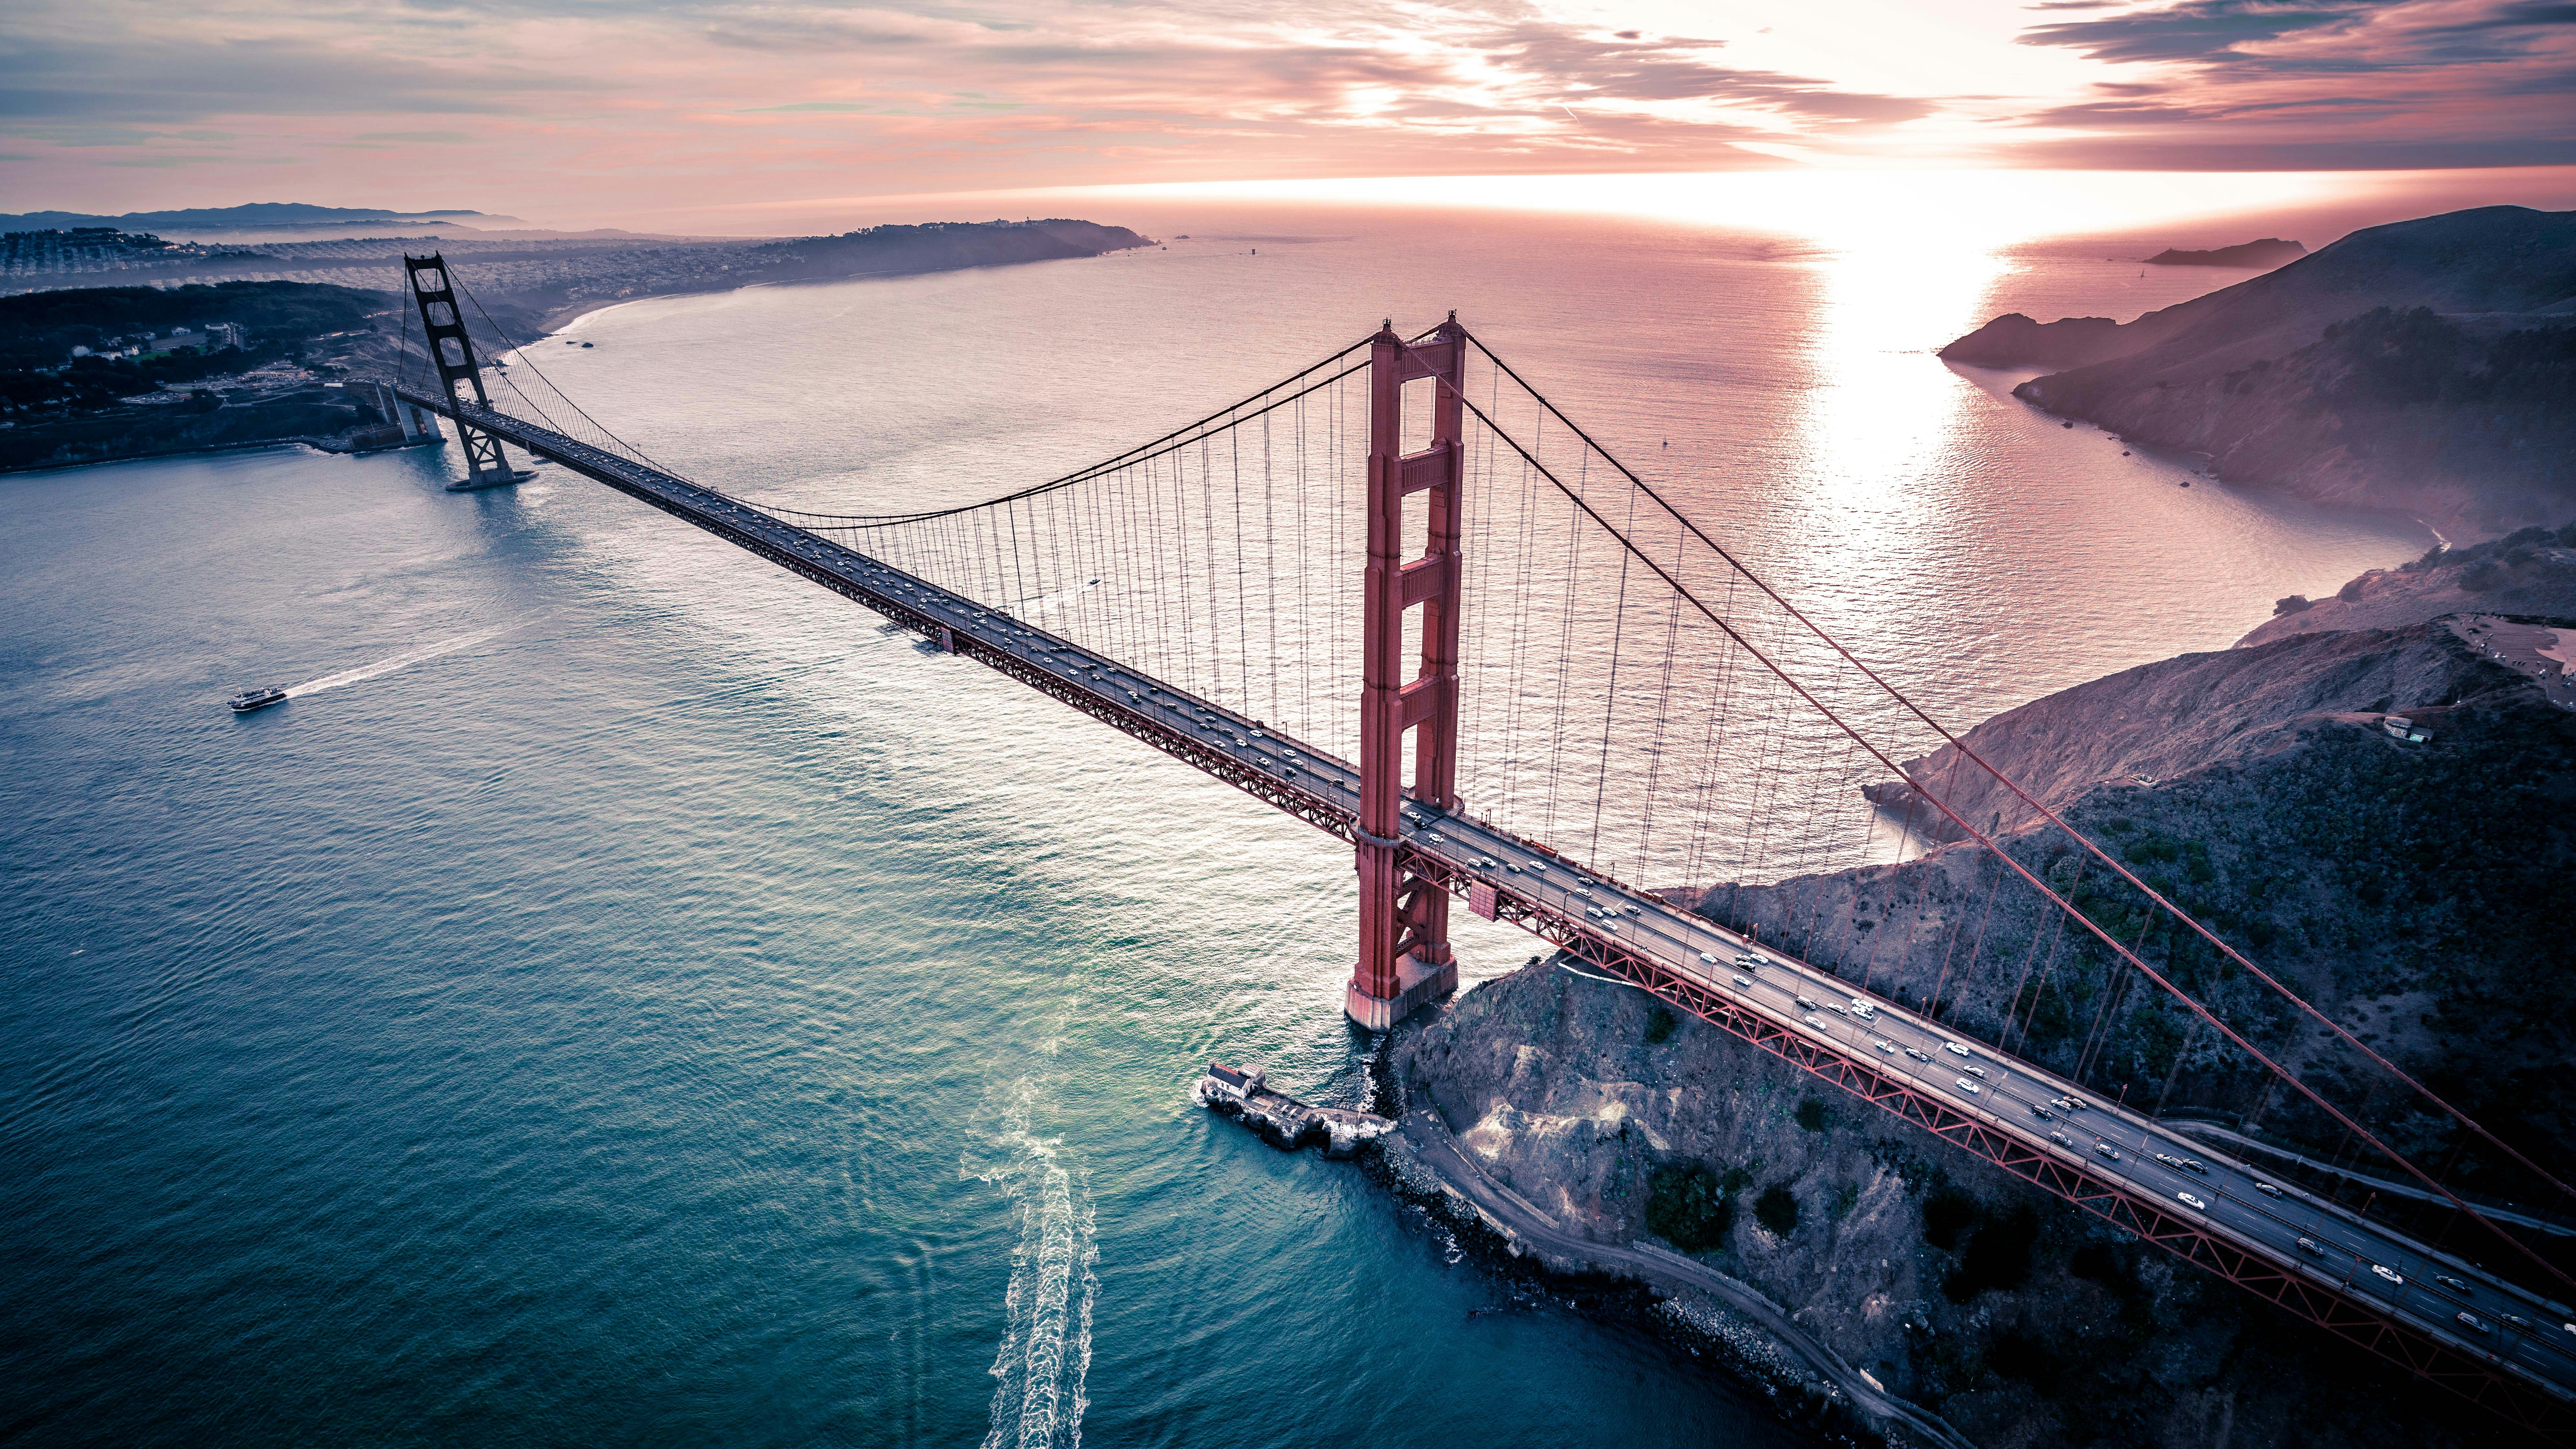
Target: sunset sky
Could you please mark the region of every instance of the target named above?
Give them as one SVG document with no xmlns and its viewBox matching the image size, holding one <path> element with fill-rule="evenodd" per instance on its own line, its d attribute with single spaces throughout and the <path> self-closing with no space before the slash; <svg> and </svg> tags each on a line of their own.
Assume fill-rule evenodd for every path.
<svg viewBox="0 0 2576 1449">
<path fill-rule="evenodd" d="M 0 23 L 8 53 L 5 209 L 122 210 L 286 199 L 410 208 L 469 206 L 559 225 L 711 225 L 709 215 L 812 198 L 1134 183 L 1369 176 L 1691 171 L 1792 166 L 2288 172 L 2552 165 L 2576 160 L 2576 5 L 2552 0 L 2040 0 L 1836 0 L 1574 4 L 1209 0 L 628 4 L 615 0 L 167 5 L 134 0 L 16 0 Z"/>
</svg>

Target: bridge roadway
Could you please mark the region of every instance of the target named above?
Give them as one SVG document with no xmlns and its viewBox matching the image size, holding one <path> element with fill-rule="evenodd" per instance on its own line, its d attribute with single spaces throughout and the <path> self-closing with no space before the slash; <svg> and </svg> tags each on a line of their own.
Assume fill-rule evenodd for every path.
<svg viewBox="0 0 2576 1449">
<path fill-rule="evenodd" d="M 2576 1425 L 2576 1313 L 2188 1140 L 2141 1113 L 2099 1101 L 2073 1084 L 1642 891 L 1597 875 L 1496 827 L 1408 802 L 1402 849 L 1406 867 L 1481 905 L 1476 887 L 1491 888 L 1494 915 L 1565 947 L 1568 957 L 1655 993 L 2117 1224 L 2553 1437 Z M 733 499 L 508 415 L 402 387 L 406 400 L 477 426 L 737 544 L 1348 840 L 1357 820 L 1357 770 L 1243 716 Z"/>
</svg>

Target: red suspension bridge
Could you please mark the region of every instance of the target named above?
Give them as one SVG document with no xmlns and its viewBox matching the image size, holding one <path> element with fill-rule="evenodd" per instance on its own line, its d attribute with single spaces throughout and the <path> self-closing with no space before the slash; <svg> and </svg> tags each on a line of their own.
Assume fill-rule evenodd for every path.
<svg viewBox="0 0 2576 1449">
<path fill-rule="evenodd" d="M 506 445 L 546 458 L 707 530 L 1351 843 L 1358 884 L 1357 947 L 1344 1010 L 1376 1031 L 1456 988 L 1452 908 L 1522 926 L 1587 971 L 1635 985 L 2117 1226 L 2545 1436 L 2576 1436 L 2576 1292 L 2537 1216 L 2501 1221 L 2448 1185 L 2468 1160 L 2550 1210 L 2576 1217 L 2576 1193 L 2319 1012 L 1972 751 L 1580 428 L 1454 319 L 1409 339 L 1386 327 L 1263 391 L 1096 465 L 966 507 L 836 515 L 762 504 L 685 479 L 598 425 L 521 361 L 495 403 L 448 265 L 407 258 L 423 364 L 396 392 L 457 426 L 473 490 L 517 481 Z M 1940 978 L 1928 992 L 1851 980 L 1695 909 L 1700 893 L 1631 883 L 1748 882 L 1785 892 L 1803 951 L 1837 935 L 1812 884 L 1826 872 L 1904 857 L 1932 835 L 1975 857 L 1985 904 L 1951 922 Z M 2403 1186 L 2408 1216 L 2339 1200 L 2343 1176 L 2272 1172 L 2217 1154 L 2096 1090 L 2111 1013 L 2143 990 L 2289 1105 L 2298 1159 L 2355 1164 Z M 2229 1010 L 2069 899 L 2040 861 L 2069 851 L 2143 916 L 2224 966 Z M 2109 966 L 2085 1039 L 2034 1045 L 2030 1027 L 2068 937 Z M 2003 840 L 1950 808 L 1963 770 L 2017 798 L 2046 824 Z M 2292 1069 L 2238 1022 L 2289 1022 L 2358 1065 L 2329 1073 Z M 1988 925 L 2006 899 L 2031 924 L 2029 954 L 1986 956 Z M 1940 819 L 1884 820 L 1858 787 L 1900 781 Z M 2024 995 L 2042 924 L 2054 935 L 2036 995 Z M 2391 1146 L 2392 1122 L 2435 1152 Z M 1907 770 L 1947 746 L 1943 771 Z"/>
</svg>

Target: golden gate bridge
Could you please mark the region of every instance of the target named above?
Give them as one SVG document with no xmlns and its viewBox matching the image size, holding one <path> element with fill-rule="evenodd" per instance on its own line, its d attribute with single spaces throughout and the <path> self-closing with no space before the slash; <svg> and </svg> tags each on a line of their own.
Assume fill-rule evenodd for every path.
<svg viewBox="0 0 2576 1449">
<path fill-rule="evenodd" d="M 1454 318 L 1409 337 L 1388 325 L 1273 385 L 1095 465 L 964 506 L 850 515 L 767 505 L 687 479 L 606 430 L 521 359 L 495 403 L 463 311 L 472 296 L 434 254 L 405 261 L 419 323 L 396 394 L 457 426 L 473 491 L 518 482 L 504 445 L 553 461 L 727 540 L 1350 843 L 1358 885 L 1355 963 L 1342 1006 L 1358 1026 L 1381 1032 L 1456 988 L 1452 907 L 1531 931 L 1584 970 L 1633 985 L 2109 1222 L 2547 1438 L 2576 1438 L 2576 1292 L 2547 1213 L 2501 1213 L 2450 1185 L 2466 1173 L 2576 1217 L 2576 1192 L 2320 1011 L 1966 745 L 1583 429 Z M 2212 1152 L 2106 1092 L 2113 1013 L 2142 989 L 2172 1003 L 2272 1100 L 2293 1171 L 2267 1171 Z M 1829 909 L 1819 877 L 1935 849 L 1966 852 L 1984 904 L 1949 920 L 1935 980 L 1876 976 L 1882 947 L 1856 890 Z M 1781 903 L 1769 941 L 1700 882 L 1764 882 Z M 2009 837 L 1951 807 L 1968 783 L 2045 823 Z M 2069 938 L 2116 971 L 2107 988 L 2075 1000 L 2054 970 Z M 2092 1008 L 2082 1037 L 2035 1042 L 2031 1028 L 2055 978 L 2061 1007 Z M 2406 1190 L 2350 1202 L 2352 1176 L 2300 1168 L 2369 1163 Z M 2044 861 L 2069 855 L 2106 885 L 2081 910 Z M 1986 952 L 1998 907 L 2028 925 L 2026 950 Z M 2141 918 L 2169 945 L 2160 963 L 2108 925 Z M 1901 823 L 1859 795 L 1875 781 L 1907 788 Z M 2295 1069 L 2280 1041 L 2308 1044 Z"/>
</svg>

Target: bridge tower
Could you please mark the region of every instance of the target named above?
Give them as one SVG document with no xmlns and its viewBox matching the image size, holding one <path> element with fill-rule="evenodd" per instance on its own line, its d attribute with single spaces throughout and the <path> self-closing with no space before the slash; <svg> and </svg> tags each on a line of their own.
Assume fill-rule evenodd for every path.
<svg viewBox="0 0 2576 1449">
<path fill-rule="evenodd" d="M 1449 895 L 1440 883 L 1403 871 L 1397 857 L 1404 797 L 1443 814 L 1457 808 L 1464 467 L 1462 402 L 1467 343 L 1454 315 L 1420 345 L 1408 345 L 1387 326 L 1372 339 L 1370 427 L 1367 460 L 1367 546 L 1357 868 L 1360 885 L 1359 953 L 1346 993 L 1345 1012 L 1362 1027 L 1383 1031 L 1422 1004 L 1454 991 L 1458 972 L 1448 940 Z M 1416 453 L 1402 453 L 1404 384 L 1425 379 L 1430 424 L 1428 445 Z M 1420 555 L 1406 558 L 1406 499 L 1426 493 Z M 1403 656 L 1408 611 L 1421 607 L 1418 657 L 1408 678 Z M 1413 735 L 1411 787 L 1404 786 L 1404 735 Z"/>
<path fill-rule="evenodd" d="M 450 402 L 490 408 L 469 334 L 464 327 L 443 255 L 434 253 L 426 257 L 403 256 L 409 281 L 424 327 L 429 353 Z M 448 491 L 472 491 L 515 484 L 533 475 L 529 471 L 511 469 L 499 438 L 468 423 L 460 413 L 454 419 L 467 456 L 468 477 L 448 485 Z M 470 388 L 470 399 L 460 389 L 460 383 Z"/>
</svg>

